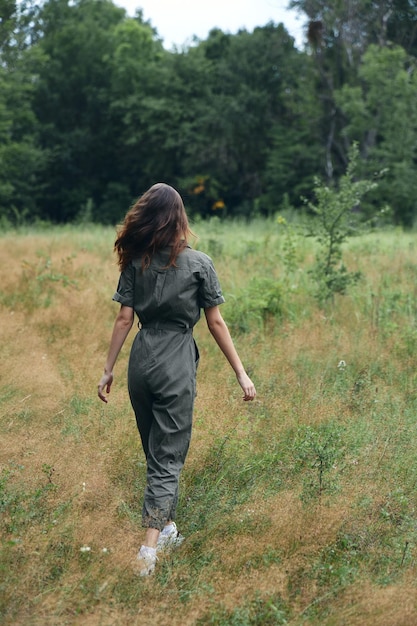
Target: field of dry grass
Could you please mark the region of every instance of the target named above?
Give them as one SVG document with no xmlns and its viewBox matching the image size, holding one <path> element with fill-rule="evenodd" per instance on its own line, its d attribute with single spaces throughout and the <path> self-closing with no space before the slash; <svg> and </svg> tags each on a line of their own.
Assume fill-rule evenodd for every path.
<svg viewBox="0 0 417 626">
<path fill-rule="evenodd" d="M 138 626 L 143 625 L 290 625 L 409 626 L 417 622 L 416 565 L 417 402 L 415 365 L 417 342 L 417 236 L 395 232 L 370 234 L 351 241 L 345 255 L 349 265 L 363 272 L 363 280 L 346 296 L 339 297 L 323 311 L 310 294 L 308 268 L 315 250 L 312 240 L 297 239 L 297 267 L 286 265 L 281 230 L 273 225 L 197 225 L 198 247 L 212 255 L 228 301 L 222 310 L 234 333 L 237 347 L 256 384 L 259 396 L 251 405 L 244 404 L 232 373 L 201 321 L 194 332 L 201 354 L 192 445 L 182 477 L 178 525 L 187 539 L 178 551 L 160 559 L 155 577 L 143 580 L 134 576 L 132 566 L 143 535 L 140 517 L 145 465 L 126 389 L 126 368 L 131 336 L 119 359 L 108 406 L 96 399 L 96 385 L 102 370 L 117 305 L 111 301 L 119 274 L 112 254 L 113 230 L 94 227 L 2 234 L 0 249 L 0 610 L 2 625 Z"/>
</svg>

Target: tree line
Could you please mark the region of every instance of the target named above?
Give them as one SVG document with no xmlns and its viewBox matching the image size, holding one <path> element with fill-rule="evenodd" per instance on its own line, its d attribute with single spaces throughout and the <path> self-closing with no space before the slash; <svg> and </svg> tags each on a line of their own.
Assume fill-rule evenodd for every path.
<svg viewBox="0 0 417 626">
<path fill-rule="evenodd" d="M 191 45 L 167 51 L 156 31 L 139 8 L 133 18 L 110 0 L 47 0 L 41 4 L 31 0 L 0 0 L 0 218 L 5 224 L 37 219 L 60 223 L 84 220 L 116 224 L 136 197 L 157 180 L 173 184 L 183 195 L 190 213 L 201 216 L 270 215 L 288 206 L 302 211 L 312 196 L 316 176 L 335 187 L 346 171 L 352 144 L 359 145 L 359 176 L 379 180 L 361 208 L 367 216 L 385 205 L 394 223 L 411 226 L 417 214 L 417 76 L 417 0 L 350 0 L 342 3 L 319 0 L 294 0 L 289 3 L 305 17 L 306 46 L 299 51 L 283 24 L 272 23 L 233 35 L 214 28 L 205 40 L 195 40 Z"/>
</svg>

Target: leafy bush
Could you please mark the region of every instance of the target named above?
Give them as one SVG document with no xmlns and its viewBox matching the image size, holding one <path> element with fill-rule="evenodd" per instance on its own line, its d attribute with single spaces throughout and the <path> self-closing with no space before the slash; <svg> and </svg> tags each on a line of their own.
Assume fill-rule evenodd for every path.
<svg viewBox="0 0 417 626">
<path fill-rule="evenodd" d="M 352 235 L 361 231 L 360 201 L 363 195 L 376 187 L 376 183 L 367 180 L 355 181 L 355 174 L 358 158 L 358 147 L 354 144 L 350 153 L 350 159 L 346 174 L 340 178 L 339 188 L 333 188 L 316 179 L 315 188 L 316 203 L 309 203 L 309 207 L 316 216 L 310 225 L 311 232 L 317 239 L 320 245 L 311 274 L 316 283 L 317 288 L 316 295 L 320 303 L 326 302 L 337 294 L 345 294 L 349 286 L 357 282 L 361 274 L 357 272 L 349 272 L 342 260 L 342 244 Z"/>
<path fill-rule="evenodd" d="M 249 284 L 234 294 L 227 294 L 226 299 L 229 304 L 225 310 L 225 317 L 226 321 L 234 333 L 246 333 L 256 329 L 263 329 L 268 319 L 281 317 L 283 313 L 283 299 L 282 286 L 276 279 L 265 277 L 255 277 L 249 280 Z"/>
</svg>

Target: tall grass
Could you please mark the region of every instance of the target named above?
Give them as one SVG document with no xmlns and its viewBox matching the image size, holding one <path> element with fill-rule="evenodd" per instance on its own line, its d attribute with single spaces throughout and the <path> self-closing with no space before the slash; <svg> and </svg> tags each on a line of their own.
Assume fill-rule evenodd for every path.
<svg viewBox="0 0 417 626">
<path fill-rule="evenodd" d="M 201 353 L 192 447 L 182 476 L 178 524 L 187 539 L 178 551 L 160 558 L 154 579 L 138 579 L 131 568 L 143 535 L 140 516 L 146 469 L 125 387 L 130 338 L 120 357 L 109 405 L 101 405 L 95 396 L 116 309 L 111 300 L 119 275 L 112 252 L 114 230 L 96 227 L 72 227 L 5 233 L 1 236 L 0 341 L 0 612 L 2 624 L 115 624 L 318 625 L 400 625 L 417 623 L 415 595 L 416 561 L 417 406 L 415 357 L 417 345 L 417 236 L 396 231 L 373 233 L 352 239 L 343 250 L 348 267 L 363 274 L 360 282 L 325 308 L 319 308 L 309 274 L 316 244 L 275 221 L 221 223 L 216 220 L 192 225 L 199 236 L 196 246 L 212 255 L 228 302 L 222 308 L 240 353 L 259 389 L 255 403 L 244 405 L 233 374 L 201 321 L 194 331 Z"/>
</svg>

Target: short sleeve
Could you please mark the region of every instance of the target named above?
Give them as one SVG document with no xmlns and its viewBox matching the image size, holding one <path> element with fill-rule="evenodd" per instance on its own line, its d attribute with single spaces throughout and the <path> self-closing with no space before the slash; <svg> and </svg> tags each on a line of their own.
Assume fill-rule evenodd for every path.
<svg viewBox="0 0 417 626">
<path fill-rule="evenodd" d="M 116 301 L 125 306 L 128 306 L 134 308 L 134 292 L 135 272 L 134 268 L 132 264 L 129 264 L 126 269 L 121 272 L 118 284 L 117 289 L 112 299 Z"/>
<path fill-rule="evenodd" d="M 211 259 L 207 256 L 207 262 L 201 274 L 201 282 L 199 290 L 199 306 L 204 309 L 216 306 L 225 302 L 221 289 L 219 281 Z"/>
</svg>

